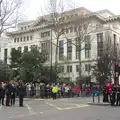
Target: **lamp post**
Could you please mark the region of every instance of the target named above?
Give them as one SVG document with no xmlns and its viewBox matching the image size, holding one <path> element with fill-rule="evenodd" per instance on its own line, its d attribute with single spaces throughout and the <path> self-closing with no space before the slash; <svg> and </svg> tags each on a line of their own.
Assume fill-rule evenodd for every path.
<svg viewBox="0 0 120 120">
<path fill-rule="evenodd" d="M 53 77 L 52 76 L 53 67 L 52 66 L 52 28 L 51 31 L 51 41 L 50 42 L 51 48 L 50 53 L 51 51 L 51 65 L 50 63 L 51 68 L 49 69 L 51 69 L 50 78 L 51 82 Z"/>
</svg>

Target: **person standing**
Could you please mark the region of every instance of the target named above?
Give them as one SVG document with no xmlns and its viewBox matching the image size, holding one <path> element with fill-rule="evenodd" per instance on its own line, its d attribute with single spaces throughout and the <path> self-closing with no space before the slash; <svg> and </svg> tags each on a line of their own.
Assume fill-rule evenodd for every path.
<svg viewBox="0 0 120 120">
<path fill-rule="evenodd" d="M 116 101 L 116 90 L 117 90 L 115 85 L 113 85 L 112 90 L 111 94 L 112 92 L 111 99 L 111 106 L 114 106 Z"/>
<path fill-rule="evenodd" d="M 1 82 L 0 85 L 0 104 L 4 105 L 4 100 L 5 94 L 5 90 L 4 85 L 3 87 Z"/>
<path fill-rule="evenodd" d="M 103 89 L 103 102 L 109 102 L 108 98 L 108 94 L 106 86 L 104 86 Z"/>
<path fill-rule="evenodd" d="M 22 83 L 24 82 L 20 82 L 18 88 L 19 100 L 19 106 L 22 107 L 23 107 L 23 102 L 25 94 L 26 88 L 24 84 Z"/>
<path fill-rule="evenodd" d="M 6 85 L 6 106 L 10 106 L 11 93 L 12 87 L 10 82 L 9 81 Z"/>
<path fill-rule="evenodd" d="M 117 86 L 116 90 L 117 88 L 116 97 L 117 95 L 116 103 L 117 107 L 119 105 L 120 107 L 120 86 L 118 84 Z"/>
<path fill-rule="evenodd" d="M 53 99 L 54 101 L 56 98 L 56 97 L 58 90 L 57 86 L 54 85 L 52 89 Z"/>
<path fill-rule="evenodd" d="M 12 83 L 12 87 L 11 96 L 11 105 L 15 105 L 15 101 L 16 93 L 16 87 L 15 83 L 16 82 Z"/>
</svg>

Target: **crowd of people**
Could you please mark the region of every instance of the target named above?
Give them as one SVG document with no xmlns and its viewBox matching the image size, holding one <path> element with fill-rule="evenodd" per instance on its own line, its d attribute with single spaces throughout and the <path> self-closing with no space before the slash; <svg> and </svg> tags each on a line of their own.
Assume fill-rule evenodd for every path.
<svg viewBox="0 0 120 120">
<path fill-rule="evenodd" d="M 116 106 L 114 105 L 119 106 L 120 106 L 120 85 L 118 84 L 109 84 L 105 86 L 104 85 L 103 92 L 103 102 L 110 102 L 111 104 L 111 106 Z"/>
<path fill-rule="evenodd" d="M 89 85 L 85 86 L 74 85 L 58 84 L 52 84 L 36 83 L 35 84 L 29 83 L 24 83 L 20 81 L 20 82 L 11 81 L 6 83 L 1 82 L 0 85 L 0 104 L 8 106 L 15 105 L 15 102 L 16 98 L 19 98 L 19 106 L 23 106 L 23 99 L 24 97 L 37 98 L 41 98 L 45 99 L 50 98 L 56 99 L 57 98 L 74 97 L 78 97 L 83 96 L 83 97 L 87 96 L 91 96 L 92 92 L 92 90 Z"/>
<path fill-rule="evenodd" d="M 102 87 L 99 85 L 93 85 L 92 87 L 89 85 L 82 85 L 84 86 L 77 85 L 59 84 L 52 84 L 36 83 L 35 84 L 29 83 L 24 83 L 21 81 L 17 82 L 13 81 L 11 81 L 6 83 L 1 82 L 0 85 L 0 104 L 8 106 L 15 105 L 15 101 L 18 96 L 19 100 L 19 106 L 23 107 L 23 101 L 24 97 L 36 98 L 40 98 L 44 99 L 51 98 L 55 99 L 58 98 L 63 98 L 68 97 L 66 98 L 75 97 L 80 97 L 91 96 L 95 93 L 99 93 L 99 96 L 102 92 L 103 96 L 103 102 L 110 102 L 113 107 L 115 105 L 120 106 L 120 85 L 110 84 L 112 83 L 107 84 L 103 87 Z"/>
<path fill-rule="evenodd" d="M 11 81 L 6 83 L 1 82 L 0 85 L 0 104 L 4 105 L 6 103 L 6 106 L 15 105 L 15 100 L 18 95 L 19 97 L 19 106 L 22 107 L 23 107 L 23 99 L 25 95 L 26 88 L 23 82 L 22 81 L 18 82 Z M 5 101 L 6 99 L 6 102 Z"/>
<path fill-rule="evenodd" d="M 35 84 L 27 83 L 26 86 L 26 96 L 29 97 L 37 97 L 44 98 L 48 98 L 52 97 L 53 93 L 53 88 L 56 87 L 57 88 L 56 97 L 59 98 L 64 97 L 62 98 L 67 97 L 69 97 L 84 96 L 82 97 L 87 96 L 91 96 L 92 93 L 90 85 L 84 86 L 74 85 L 60 84 L 56 84 L 54 87 L 53 83 L 52 85 L 46 84 L 48 85 L 44 84 L 38 84 L 38 83 L 34 85 Z"/>
</svg>

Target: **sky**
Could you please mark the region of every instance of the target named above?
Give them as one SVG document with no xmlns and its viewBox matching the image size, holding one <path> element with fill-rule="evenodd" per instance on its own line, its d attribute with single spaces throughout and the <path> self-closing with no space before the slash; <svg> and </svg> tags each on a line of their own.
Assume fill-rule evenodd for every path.
<svg viewBox="0 0 120 120">
<path fill-rule="evenodd" d="M 97 11 L 104 9 L 108 9 L 112 12 L 118 15 L 120 15 L 120 0 L 62 0 L 65 1 L 66 4 L 70 4 L 68 5 L 73 7 L 70 8 L 74 7 L 73 8 L 76 6 L 77 7 L 84 7 L 94 12 Z M 47 4 L 49 0 L 23 0 L 23 3 L 21 7 L 24 15 L 25 15 L 25 19 L 29 20 L 33 20 L 40 16 L 44 14 L 46 14 Z"/>
</svg>

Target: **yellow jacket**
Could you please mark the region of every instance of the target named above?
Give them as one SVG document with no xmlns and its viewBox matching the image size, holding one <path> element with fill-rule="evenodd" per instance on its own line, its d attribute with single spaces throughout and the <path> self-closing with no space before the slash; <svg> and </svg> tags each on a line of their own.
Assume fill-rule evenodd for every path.
<svg viewBox="0 0 120 120">
<path fill-rule="evenodd" d="M 57 93 L 58 91 L 58 89 L 55 85 L 52 89 L 53 94 L 54 93 Z"/>
</svg>

